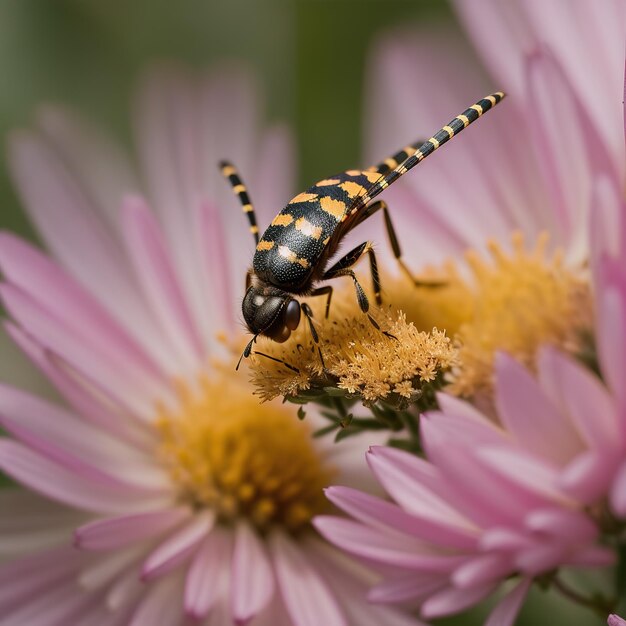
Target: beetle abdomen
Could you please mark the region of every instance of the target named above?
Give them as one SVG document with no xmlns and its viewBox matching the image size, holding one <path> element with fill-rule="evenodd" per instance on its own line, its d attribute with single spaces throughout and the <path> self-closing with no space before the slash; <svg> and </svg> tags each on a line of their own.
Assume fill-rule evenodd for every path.
<svg viewBox="0 0 626 626">
<path fill-rule="evenodd" d="M 257 246 L 253 261 L 253 269 L 260 278 L 288 291 L 298 292 L 308 288 L 314 269 L 320 270 L 319 261 L 329 244 L 334 243 L 333 237 L 336 233 L 338 227 L 346 218 L 349 209 L 356 197 L 363 194 L 381 176 L 375 173 L 351 170 L 318 182 L 294 198 L 274 219 L 263 235 Z"/>
</svg>

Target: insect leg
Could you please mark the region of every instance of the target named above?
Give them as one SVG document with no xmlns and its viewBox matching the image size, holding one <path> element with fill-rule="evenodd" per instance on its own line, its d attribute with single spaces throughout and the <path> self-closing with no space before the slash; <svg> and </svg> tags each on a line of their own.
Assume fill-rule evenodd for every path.
<svg viewBox="0 0 626 626">
<path fill-rule="evenodd" d="M 366 313 L 369 307 L 368 300 L 353 271 L 349 269 L 360 259 L 362 255 L 368 253 L 373 286 L 376 301 L 378 305 L 382 304 L 380 278 L 375 254 L 371 242 L 368 241 L 361 244 L 349 252 L 335 263 L 330 269 L 326 271 L 322 277 L 323 280 L 329 279 L 345 275 L 350 275 L 354 280 L 361 309 Z"/>
<path fill-rule="evenodd" d="M 371 324 L 378 330 L 380 330 L 380 326 L 368 312 L 369 308 L 369 301 L 354 272 L 351 268 L 366 252 L 369 256 L 373 285 L 377 304 L 381 305 L 381 289 L 377 263 L 371 242 L 366 241 L 349 252 L 327 271 L 322 275 L 322 280 L 326 280 L 343 276 L 351 276 L 355 286 L 358 304 L 362 312 L 366 314 Z M 392 336 L 388 333 L 383 331 L 383 335 Z"/>
<path fill-rule="evenodd" d="M 257 225 L 255 211 L 248 194 L 247 189 L 239 176 L 235 167 L 227 161 L 222 161 L 220 164 L 221 172 L 228 180 L 233 188 L 233 192 L 237 195 L 242 205 L 242 209 L 247 216 L 250 225 L 249 229 L 255 239 L 255 243 L 259 244 L 259 230 Z"/>
<path fill-rule="evenodd" d="M 326 367 L 325 364 L 319 343 L 319 336 L 312 321 L 313 313 L 311 309 L 307 303 L 301 303 L 301 309 L 306 318 L 308 322 L 312 337 L 317 347 L 322 367 L 325 371 Z"/>
<path fill-rule="evenodd" d="M 328 318 L 330 306 L 333 290 L 332 286 L 328 285 L 324 286 L 316 289 L 311 292 L 310 296 L 315 297 L 313 296 L 318 296 L 327 295 L 327 298 L 325 310 L 325 318 Z"/>
<path fill-rule="evenodd" d="M 416 287 L 439 287 L 445 285 L 445 283 L 430 281 L 422 281 L 415 279 L 411 271 L 402 259 L 402 253 L 399 241 L 394 228 L 388 206 L 385 201 L 376 201 L 367 207 L 363 215 L 362 221 L 366 219 L 378 211 L 382 209 L 385 223 L 386 230 L 388 237 L 394 256 L 405 275 L 413 282 Z"/>
</svg>

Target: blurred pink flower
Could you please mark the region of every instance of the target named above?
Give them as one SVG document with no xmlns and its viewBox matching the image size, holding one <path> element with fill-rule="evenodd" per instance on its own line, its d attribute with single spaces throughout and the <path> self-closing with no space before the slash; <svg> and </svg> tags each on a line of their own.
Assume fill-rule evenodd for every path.
<svg viewBox="0 0 626 626">
<path fill-rule="evenodd" d="M 429 133 L 480 94 L 496 88 L 507 91 L 511 97 L 482 122 L 419 167 L 423 169 L 386 191 L 403 239 L 412 243 L 406 255 L 413 268 L 458 256 L 468 248 L 482 248 L 490 238 L 505 248 L 515 230 L 533 242 L 542 230 L 550 233 L 552 246 L 563 248 L 568 262 L 576 267 L 591 261 L 597 311 L 596 332 L 599 365 L 605 384 L 574 359 L 550 347 L 538 351 L 536 378 L 510 357 L 500 353 L 495 364 L 495 404 L 498 422 L 457 399 L 441 394 L 439 411 L 423 416 L 421 431 L 427 461 L 391 448 L 373 447 L 367 456 L 371 468 L 395 504 L 342 486 L 327 489 L 329 499 L 355 519 L 321 516 L 314 522 L 323 535 L 352 554 L 386 566 L 386 578 L 369 593 L 372 601 L 420 606 L 424 619 L 461 611 L 493 593 L 511 576 L 517 582 L 489 617 L 489 626 L 512 624 L 534 578 L 564 566 L 603 566 L 613 561 L 613 552 L 597 544 L 607 498 L 617 516 L 626 516 L 626 325 L 626 216 L 623 193 L 626 171 L 623 106 L 626 21 L 623 3 L 608 2 L 597 8 L 552 2 L 456 2 L 497 82 L 485 78 L 470 50 L 447 31 L 393 33 L 374 48 L 370 75 L 368 161 L 375 161 L 423 132 Z"/>
<path fill-rule="evenodd" d="M 610 501 L 615 514 L 626 519 L 626 391 L 624 384 L 626 373 L 626 202 L 621 189 L 616 187 L 609 177 L 598 179 L 594 187 L 594 211 L 592 215 L 592 263 L 596 315 L 595 334 L 598 361 L 602 376 L 610 390 L 621 422 L 620 440 L 625 450 L 620 467 L 616 473 L 611 490 Z M 626 130 L 626 114 L 624 125 Z"/>
<path fill-rule="evenodd" d="M 626 626 L 626 620 L 615 614 L 610 614 L 607 620 L 607 622 L 608 626 Z"/>
<path fill-rule="evenodd" d="M 68 405 L 64 407 L 9 386 L 0 387 L 0 423 L 12 437 L 0 439 L 0 468 L 28 489 L 1 489 L 0 552 L 6 563 L 0 566 L 0 610 L 2 625 L 175 625 L 192 618 L 212 624 L 406 625 L 418 623 L 393 609 L 364 607 L 363 599 L 371 574 L 322 541 L 307 523 L 327 475 L 347 484 L 360 484 L 363 440 L 337 447 L 309 438 L 307 427 L 279 406 L 257 404 L 240 374 L 209 366 L 209 358 L 230 356 L 218 332 L 237 344 L 235 305 L 253 243 L 232 193 L 216 168 L 221 157 L 238 163 L 259 208 L 261 224 L 288 198 L 292 165 L 287 136 L 281 127 L 257 133 L 257 96 L 248 78 L 233 69 L 201 80 L 170 71 L 155 74 L 143 87 L 137 118 L 140 176 L 114 144 L 60 109 L 43 109 L 36 130 L 15 133 L 10 146 L 10 164 L 22 199 L 54 259 L 9 233 L 0 235 L 1 296 L 12 318 L 7 331 L 55 386 Z"/>
<path fill-rule="evenodd" d="M 597 544 L 603 502 L 625 453 L 620 421 L 611 396 L 595 376 L 576 361 L 548 347 L 540 353 L 537 379 L 510 357 L 502 354 L 497 360 L 495 382 L 498 424 L 469 404 L 442 393 L 439 398 L 440 411 L 423 415 L 420 434 L 428 461 L 389 447 L 373 447 L 367 455 L 370 467 L 395 504 L 347 487 L 331 487 L 326 492 L 331 501 L 355 519 L 322 516 L 315 519 L 316 528 L 329 540 L 353 554 L 385 566 L 386 579 L 370 591 L 370 599 L 377 602 L 419 605 L 422 617 L 428 619 L 461 611 L 495 592 L 510 576 L 519 581 L 491 615 L 488 625 L 512 625 L 533 579 L 564 566 L 593 567 L 608 565 L 616 558 L 612 550 Z"/>
<path fill-rule="evenodd" d="M 372 50 L 367 93 L 366 138 L 366 162 L 374 162 L 421 135 L 425 137 L 477 98 L 498 88 L 507 92 L 509 97 L 482 122 L 475 124 L 449 145 L 385 192 L 406 249 L 406 259 L 414 269 L 456 256 L 470 248 L 481 250 L 488 238 L 508 247 L 512 231 L 522 231 L 527 242 L 534 242 L 541 231 L 548 231 L 552 247 L 562 247 L 570 264 L 588 260 L 588 218 L 593 202 L 593 182 L 599 174 L 610 177 L 621 190 L 626 180 L 626 158 L 621 134 L 622 114 L 626 5 L 618 0 L 596 3 L 577 3 L 533 1 L 456 0 L 456 7 L 491 76 L 480 69 L 481 64 L 460 33 L 450 28 L 396 31 L 384 36 Z"/>
</svg>

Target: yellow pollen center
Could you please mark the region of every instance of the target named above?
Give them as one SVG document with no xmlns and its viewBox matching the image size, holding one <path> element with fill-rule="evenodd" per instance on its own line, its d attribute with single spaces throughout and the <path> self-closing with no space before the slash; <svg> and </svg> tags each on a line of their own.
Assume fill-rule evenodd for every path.
<svg viewBox="0 0 626 626">
<path fill-rule="evenodd" d="M 253 354 L 251 366 L 256 393 L 266 400 L 279 396 L 289 396 L 326 390 L 331 386 L 358 398 L 367 405 L 381 400 L 403 405 L 419 397 L 425 384 L 432 382 L 455 363 L 456 351 L 446 333 L 433 328 L 428 332 L 421 331 L 407 321 L 403 312 L 372 306 L 370 311 L 377 328 L 359 308 L 353 286 L 345 284 L 333 293 L 329 317 L 325 318 L 325 299 L 318 297 L 307 300 L 314 312 L 314 321 L 320 341 L 316 344 L 305 319 L 287 342 L 280 344 L 261 337 L 258 341 L 259 351 L 277 360 L 272 360 Z"/>
<path fill-rule="evenodd" d="M 228 523 L 243 516 L 262 531 L 276 524 L 294 532 L 308 523 L 313 516 L 328 509 L 322 488 L 330 484 L 335 471 L 323 462 L 314 447 L 307 424 L 299 421 L 285 407 L 260 403 L 237 376 L 224 368 L 200 377 L 193 385 L 177 384 L 178 406 L 174 409 L 160 407 L 156 424 L 161 437 L 159 453 L 180 493 L 181 500 L 195 507 L 214 510 L 222 522 Z"/>
<path fill-rule="evenodd" d="M 470 397 L 485 392 L 491 394 L 494 356 L 497 351 L 505 351 L 524 363 L 527 367 L 534 368 L 537 349 L 546 343 L 575 354 L 583 348 L 585 330 L 590 327 L 592 314 L 589 285 L 583 270 L 564 266 L 560 251 L 550 254 L 547 250 L 548 234 L 540 235 L 534 248 L 526 251 L 522 234 L 517 233 L 512 236 L 513 250 L 507 253 L 495 241 L 488 244 L 490 259 L 485 259 L 472 250 L 465 255 L 470 275 L 463 279 L 453 264 L 447 264 L 441 272 L 427 271 L 426 279 L 442 281 L 445 287 L 421 287 L 416 290 L 405 285 L 402 297 L 393 297 L 393 305 L 403 308 L 408 318 L 421 328 L 431 327 L 434 322 L 456 340 L 458 348 L 458 365 L 449 377 L 450 383 L 447 390 L 458 395 Z"/>
</svg>

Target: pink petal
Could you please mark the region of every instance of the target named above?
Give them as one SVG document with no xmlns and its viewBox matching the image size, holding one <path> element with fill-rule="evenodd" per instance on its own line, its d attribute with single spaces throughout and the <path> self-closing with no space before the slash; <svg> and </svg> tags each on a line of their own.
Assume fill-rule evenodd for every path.
<svg viewBox="0 0 626 626">
<path fill-rule="evenodd" d="M 354 575 L 361 569 L 355 562 L 349 563 L 347 568 L 345 562 L 340 563 L 335 557 L 336 550 L 318 550 L 319 541 L 306 542 L 305 557 L 312 565 L 320 576 L 330 585 L 344 612 L 348 623 L 363 626 L 424 626 L 424 624 L 410 615 L 388 606 L 376 606 L 366 602 L 366 584 L 361 581 L 359 576 Z"/>
<path fill-rule="evenodd" d="M 421 615 L 427 619 L 431 619 L 452 614 L 473 606 L 489 595 L 496 589 L 496 585 L 488 584 L 477 588 L 467 589 L 461 589 L 449 588 L 435 594 L 423 603 L 421 609 Z"/>
<path fill-rule="evenodd" d="M 413 514 L 407 514 L 397 506 L 368 494 L 346 487 L 329 487 L 325 492 L 328 499 L 355 519 L 365 524 L 384 531 L 403 533 L 415 538 L 443 547 L 472 550 L 476 545 L 477 533 L 451 525 L 445 520 L 434 520 Z"/>
<path fill-rule="evenodd" d="M 496 358 L 496 405 L 500 419 L 523 448 L 549 461 L 561 464 L 571 459 L 582 447 L 582 443 L 576 431 L 543 391 L 536 380 L 522 365 L 506 354 L 500 352 Z"/>
<path fill-rule="evenodd" d="M 605 496 L 621 460 L 623 454 L 609 449 L 605 451 L 599 450 L 591 451 L 580 455 L 565 468 L 559 479 L 559 486 L 571 497 L 585 504 L 592 504 Z"/>
<path fill-rule="evenodd" d="M 439 495 L 445 492 L 445 483 L 440 474 L 439 470 L 424 460 L 400 450 L 389 447 L 376 446 L 371 448 L 366 457 L 370 467 L 389 495 L 406 511 L 417 516 L 424 516 L 445 521 L 453 525 L 473 530 L 472 524 L 456 510 L 451 507 L 446 500 Z"/>
<path fill-rule="evenodd" d="M 533 540 L 526 535 L 528 534 L 521 530 L 502 527 L 486 529 L 481 538 L 480 545 L 484 551 L 504 551 L 511 552 L 525 549 L 534 544 Z"/>
<path fill-rule="evenodd" d="M 5 488 L 0 491 L 0 539 L 0 559 L 5 561 L 9 558 L 16 558 L 27 554 L 52 548 L 61 544 L 67 544 L 74 526 L 82 522 L 85 516 L 76 511 L 41 497 L 33 492 L 16 488 Z"/>
<path fill-rule="evenodd" d="M 623 43 L 626 36 L 626 14 L 623 3 L 613 0 L 594 7 L 585 3 L 565 8 L 557 3 L 547 5 L 539 0 L 524 3 L 533 27 L 543 41 L 548 42 L 571 81 L 574 90 L 600 131 L 600 139 L 610 147 L 616 163 L 624 162 L 623 144 L 615 130 L 622 124 L 620 101 L 623 87 L 622 80 L 624 53 Z M 601 102 L 592 97 L 592 93 L 602 93 L 607 95 Z"/>
<path fill-rule="evenodd" d="M 232 552 L 232 540 L 230 534 L 215 528 L 206 538 L 198 550 L 188 570 L 185 584 L 184 599 L 185 613 L 193 619 L 200 620 L 208 614 L 228 585 Z"/>
<path fill-rule="evenodd" d="M 80 284 L 127 329 L 133 329 L 144 347 L 158 351 L 158 346 L 151 346 L 159 335 L 151 322 L 149 311 L 140 298 L 120 242 L 113 236 L 90 198 L 85 195 L 82 185 L 65 166 L 63 160 L 46 141 L 29 132 L 19 132 L 12 136 L 9 146 L 10 167 L 21 197 L 32 219 L 52 253 Z"/>
<path fill-rule="evenodd" d="M 400 576 L 388 577 L 370 589 L 367 597 L 369 601 L 377 603 L 404 604 L 414 605 L 419 602 L 448 586 L 449 580 L 447 576 L 433 577 L 432 573 L 424 574 L 411 572 Z"/>
<path fill-rule="evenodd" d="M 457 445 L 448 447 L 447 457 L 441 450 L 438 456 L 438 466 L 447 476 L 446 496 L 455 506 L 478 524 L 488 526 L 514 524 L 531 506 L 544 505 L 552 500 L 553 492 L 544 495 L 549 486 L 536 483 L 537 478 L 544 480 L 550 476 L 553 485 L 557 477 L 550 475 L 545 467 L 522 455 L 508 446 L 480 447 L 473 451 Z M 528 475 L 518 475 L 520 470 L 532 472 Z"/>
<path fill-rule="evenodd" d="M 236 624 L 245 624 L 264 608 L 271 599 L 274 593 L 274 574 L 264 545 L 253 529 L 245 522 L 240 522 L 237 526 L 235 532 L 235 544 L 233 557 L 231 587 L 232 591 L 232 611 Z"/>
<path fill-rule="evenodd" d="M 181 603 L 182 593 L 182 579 L 172 576 L 164 578 L 147 588 L 145 595 L 134 613 L 128 626 L 145 626 L 149 624 L 157 624 L 161 626 L 178 626 L 180 622 L 182 609 Z"/>
<path fill-rule="evenodd" d="M 202 339 L 195 325 L 182 292 L 158 224 L 146 202 L 141 197 L 126 197 L 122 209 L 123 225 L 128 251 L 146 299 L 158 319 L 166 341 L 172 342 L 174 351 L 185 368 L 192 370 L 197 369 L 205 356 Z M 171 364 L 175 372 L 177 365 Z"/>
<path fill-rule="evenodd" d="M 608 616 L 607 622 L 608 626 L 626 626 L 626 620 L 623 619 L 619 616 L 615 614 L 612 614 Z"/>
<path fill-rule="evenodd" d="M 538 544 L 519 553 L 514 560 L 517 567 L 522 573 L 532 577 L 548 572 L 560 566 L 566 562 L 570 548 L 558 543 L 548 543 L 544 544 Z"/>
<path fill-rule="evenodd" d="M 617 406 L 621 411 L 626 405 L 626 391 L 624 387 L 622 377 L 626 367 L 626 278 L 620 265 L 612 259 L 605 257 L 601 261 L 600 271 L 603 288 L 597 296 L 597 349 L 604 376 L 617 401 Z"/>
<path fill-rule="evenodd" d="M 484 626 L 513 626 L 514 622 L 528 593 L 533 579 L 522 579 L 498 604 L 492 612 Z"/>
<path fill-rule="evenodd" d="M 93 603 L 93 599 L 87 594 L 79 592 L 72 580 L 59 585 L 55 588 L 30 599 L 27 603 L 23 604 L 16 610 L 7 615 L 3 615 L 2 626 L 22 626 L 26 624 L 30 626 L 47 626 L 51 624 L 69 624 L 74 623 L 74 618 L 81 613 Z"/>
<path fill-rule="evenodd" d="M 270 536 L 269 543 L 270 551 L 282 597 L 292 621 L 295 626 L 319 626 L 319 624 L 331 624 L 339 626 L 347 626 L 347 621 L 334 595 L 322 579 L 308 563 L 302 552 L 287 536 L 280 532 L 275 532 Z"/>
<path fill-rule="evenodd" d="M 452 412 L 448 413 L 432 412 L 422 413 L 424 427 L 422 427 L 423 445 L 432 453 L 427 457 L 436 464 L 436 453 L 439 448 L 438 444 L 442 441 L 446 441 L 451 444 L 459 443 L 460 445 L 472 447 L 489 443 L 498 444 L 511 441 L 511 436 L 484 416 L 476 417 L 470 417 L 466 412 L 458 413 Z"/>
<path fill-rule="evenodd" d="M 576 553 L 568 557 L 563 563 L 565 565 L 570 565 L 574 567 L 599 568 L 614 565 L 616 559 L 616 555 L 613 549 L 600 546 L 590 546 L 577 550 Z"/>
<path fill-rule="evenodd" d="M 508 92 L 528 98 L 531 104 L 523 74 L 523 63 L 526 55 L 541 43 L 546 42 L 562 64 L 576 91 L 576 97 L 580 98 L 599 127 L 604 141 L 611 146 L 616 162 L 623 161 L 623 145 L 619 145 L 615 130 L 621 123 L 619 103 L 622 95 L 624 25 L 626 21 L 623 3 L 616 1 L 605 2 L 600 5 L 582 3 L 566 7 L 558 2 L 547 4 L 539 0 L 526 2 L 504 3 L 488 0 L 469 3 L 457 0 L 455 5 L 484 61 Z M 601 99 L 593 98 L 596 93 L 606 94 L 606 98 Z"/>
<path fill-rule="evenodd" d="M 536 505 L 546 502 L 556 501 L 569 506 L 572 502 L 558 488 L 558 475 L 554 468 L 524 451 L 508 449 L 503 447 L 485 447 L 476 452 L 477 456 L 486 463 L 491 470 L 495 470 L 512 491 L 517 488 L 514 496 L 520 500 L 525 499 L 527 505 L 531 500 Z"/>
<path fill-rule="evenodd" d="M 509 556 L 495 553 L 493 554 L 480 554 L 470 559 L 464 564 L 457 568 L 452 575 L 451 579 L 454 585 L 462 589 L 468 589 L 478 587 L 487 583 L 495 583 L 503 580 L 514 571 L 514 566 Z"/>
<path fill-rule="evenodd" d="M 146 377 L 151 377 L 157 382 L 163 381 L 162 374 L 156 365 L 127 332 L 79 283 L 53 261 L 33 246 L 10 233 L 0 233 L 0 265 L 8 281 L 14 284 L 35 299 L 43 303 L 53 314 L 61 319 L 71 318 L 74 330 L 85 336 L 94 346 L 106 353 L 121 355 L 135 367 L 140 368 Z"/>
<path fill-rule="evenodd" d="M 151 581 L 168 573 L 189 558 L 200 542 L 211 530 L 215 521 L 215 514 L 211 511 L 205 511 L 195 515 L 157 547 L 148 557 L 143 564 L 141 578 L 145 581 Z"/>
<path fill-rule="evenodd" d="M 134 175 L 133 166 L 121 146 L 113 141 L 112 137 L 83 118 L 76 112 L 57 105 L 46 105 L 38 110 L 36 122 L 39 128 L 56 151 L 58 160 L 67 165 L 69 170 L 77 180 L 91 202 L 91 207 L 103 221 L 116 235 L 119 231 L 119 203 L 124 194 L 139 188 L 139 183 Z"/>
<path fill-rule="evenodd" d="M 107 514 L 126 513 L 138 510 L 169 506 L 169 498 L 150 496 L 138 491 L 99 484 L 76 473 L 61 467 L 18 443 L 6 439 L 0 441 L 0 468 L 15 479 L 42 494 L 55 500 L 80 509 Z"/>
<path fill-rule="evenodd" d="M 617 471 L 610 492 L 611 505 L 614 511 L 621 517 L 626 517 L 626 462 L 623 462 Z"/>
<path fill-rule="evenodd" d="M 67 580 L 74 577 L 82 560 L 82 556 L 67 545 L 62 547 L 39 552 L 27 557 L 3 563 L 0 567 L 0 613 L 6 615 L 10 609 L 19 607 L 25 600 L 29 600 L 40 595 L 57 584 L 62 584 Z"/>
<path fill-rule="evenodd" d="M 119 612 L 126 610 L 132 610 L 138 603 L 145 593 L 146 587 L 140 578 L 140 568 L 134 566 L 128 568 L 125 572 L 119 575 L 107 591 L 105 601 L 107 610 Z M 123 626 L 127 626 L 129 620 L 127 619 Z"/>
<path fill-rule="evenodd" d="M 123 547 L 134 542 L 140 541 L 157 536 L 173 528 L 191 516 L 191 511 L 183 507 L 145 513 L 139 513 L 94 521 L 80 527 L 75 530 L 74 542 L 77 547 L 87 550 L 106 551 Z"/>
<path fill-rule="evenodd" d="M 131 618 L 132 612 L 129 608 L 115 612 L 110 611 L 108 608 L 102 605 L 98 598 L 92 604 L 89 610 L 81 612 L 80 616 L 76 616 L 76 620 L 71 626 L 91 626 L 98 623 L 98 626 L 126 626 Z"/>
<path fill-rule="evenodd" d="M 550 347 L 544 347 L 539 354 L 539 375 L 542 386 L 552 399 L 566 410 L 587 445 L 602 449 L 614 446 L 619 433 L 615 407 L 609 394 L 597 377 L 579 363 Z"/>
<path fill-rule="evenodd" d="M 597 129 L 558 63 L 552 55 L 544 51 L 530 56 L 526 70 L 530 99 L 534 103 L 531 129 L 550 184 L 549 191 L 568 235 L 570 259 L 586 258 L 588 217 L 592 191 L 592 178 L 594 173 L 601 172 L 617 177 L 613 163 L 603 143 L 599 141 Z M 559 126 L 563 119 L 569 119 L 572 132 L 562 133 Z"/>
<path fill-rule="evenodd" d="M 155 379 L 146 378 L 146 370 L 132 364 L 132 353 L 125 351 L 117 352 L 101 345 L 101 338 L 107 334 L 104 330 L 99 339 L 94 339 L 100 329 L 95 321 L 85 333 L 80 332 L 80 321 L 76 318 L 58 317 L 30 295 L 14 285 L 5 283 L 0 286 L 0 295 L 10 313 L 37 341 L 62 357 L 74 367 L 83 372 L 90 378 L 97 380 L 120 404 L 129 406 L 132 410 L 146 418 L 152 418 L 153 408 L 149 402 L 163 394 L 163 383 L 157 388 Z M 120 362 L 126 365 L 120 368 Z"/>
<path fill-rule="evenodd" d="M 233 264 L 229 258 L 229 252 L 226 247 L 225 226 L 220 212 L 217 207 L 207 202 L 202 202 L 200 208 L 200 221 L 199 234 L 204 271 L 208 287 L 214 295 L 214 304 L 207 313 L 210 317 L 211 328 L 220 328 L 225 332 L 237 333 L 238 329 L 236 322 L 238 318 L 242 294 L 241 290 L 233 287 L 243 288 L 245 282 L 243 278 L 247 270 L 247 265 L 237 275 L 232 269 Z M 240 250 L 240 256 L 244 258 L 248 265 L 251 256 Z"/>
<path fill-rule="evenodd" d="M 105 555 L 99 555 L 99 558 L 89 564 L 82 567 L 78 578 L 78 582 L 82 589 L 90 591 L 103 589 L 108 586 L 117 581 L 129 571 L 133 571 L 135 575 L 141 558 L 145 553 L 146 549 L 146 542 L 136 543 L 130 547 L 116 550 Z"/>
<path fill-rule="evenodd" d="M 547 536 L 552 539 L 566 543 L 581 544 L 592 542 L 596 539 L 599 533 L 598 529 L 594 522 L 582 512 L 556 508 L 551 509 L 540 509 L 529 512 L 524 521 L 524 525 L 530 530 Z"/>
<path fill-rule="evenodd" d="M 460 0 L 456 0 L 454 6 L 465 28 L 486 65 L 507 91 L 512 91 L 517 95 L 524 92 L 523 65 L 523 55 L 536 46 L 536 36 L 523 9 L 523 5 L 518 3 L 502 3 L 491 0 L 479 0 L 469 4 Z"/>
<path fill-rule="evenodd" d="M 625 202 L 618 185 L 614 179 L 605 174 L 598 174 L 593 181 L 591 211 L 590 215 L 591 249 L 592 254 L 591 265 L 593 272 L 593 282 L 597 284 L 601 279 L 599 268 L 600 259 L 605 255 L 617 260 L 619 265 L 623 267 L 626 260 L 626 218 L 624 220 Z"/>
<path fill-rule="evenodd" d="M 439 554 L 427 545 L 402 535 L 387 533 L 372 529 L 347 519 L 329 516 L 319 516 L 314 519 L 313 524 L 320 533 L 333 544 L 346 551 L 373 561 L 392 564 L 397 567 L 407 568 L 436 573 L 446 572 L 464 562 L 467 557 L 453 555 Z"/>
<path fill-rule="evenodd" d="M 257 102 L 253 81 L 249 75 L 235 67 L 221 70 L 207 80 L 199 81 L 178 70 L 164 68 L 148 78 L 141 92 L 137 118 L 138 144 L 150 192 L 149 200 L 158 212 L 172 252 L 177 273 L 197 327 L 201 330 L 205 343 L 210 345 L 214 331 L 209 324 L 206 312 L 212 309 L 210 295 L 205 288 L 200 207 L 209 198 L 215 207 L 226 207 L 228 218 L 236 221 L 242 228 L 226 227 L 224 234 L 227 250 L 240 250 L 245 221 L 228 186 L 216 165 L 222 159 L 229 159 L 237 164 L 245 180 L 255 163 L 255 142 L 257 123 Z M 238 254 L 240 261 L 251 256 Z"/>
<path fill-rule="evenodd" d="M 107 480 L 113 479 L 119 483 L 154 490 L 168 490 L 169 477 L 149 459 L 143 456 L 135 449 L 83 422 L 75 416 L 61 408 L 29 394 L 0 384 L 0 425 L 34 449 L 60 463 L 70 459 L 72 466 L 81 466 L 84 473 Z"/>
<path fill-rule="evenodd" d="M 487 429 L 491 429 L 498 432 L 504 431 L 491 421 L 469 402 L 455 396 L 441 392 L 437 392 L 436 396 L 437 402 L 441 413 L 455 416 L 462 419 L 478 423 L 484 425 Z"/>
<path fill-rule="evenodd" d="M 407 259 L 414 264 L 438 261 L 471 245 L 481 245 L 486 238 L 483 226 L 489 224 L 489 235 L 502 239 L 506 238 L 514 227 L 510 213 L 515 212 L 528 223 L 528 212 L 524 215 L 519 206 L 534 207 L 533 202 L 511 202 L 521 171 L 529 169 L 527 164 L 520 168 L 511 168 L 511 154 L 515 149 L 515 138 L 501 140 L 502 134 L 511 135 L 511 127 L 506 125 L 499 111 L 490 114 L 490 124 L 481 128 L 482 145 L 498 165 L 502 176 L 489 177 L 483 163 L 469 157 L 476 144 L 471 139 L 473 128 L 446 147 L 446 158 L 433 157 L 420 166 L 420 171 L 407 179 L 403 184 L 390 188 L 388 199 L 394 211 L 396 227 L 410 241 L 419 241 L 420 246 L 404 246 Z M 430 29 L 420 32 L 418 37 L 402 33 L 393 33 L 379 43 L 373 54 L 369 72 L 372 92 L 368 99 L 373 134 L 368 159 L 375 162 L 421 135 L 426 138 L 462 109 L 492 89 L 478 68 L 478 63 L 471 64 L 472 51 L 466 48 L 460 36 L 449 29 Z M 439 97 L 424 103 L 419 84 L 430 84 Z M 454 213 L 452 207 L 463 205 L 468 210 Z M 459 182 L 458 187 L 446 184 L 452 177 Z M 433 61 L 427 65 L 421 62 L 426 55 Z M 466 60 L 461 69 L 458 63 L 458 57 Z"/>
<path fill-rule="evenodd" d="M 82 381 L 76 372 L 72 372 L 70 367 L 36 341 L 21 328 L 9 322 L 5 322 L 5 328 L 10 336 L 54 385 L 81 418 L 92 423 L 102 430 L 122 440 L 126 440 L 139 448 L 152 450 L 154 446 L 154 433 L 143 421 L 115 404 L 111 397 L 106 395 L 103 390 L 83 376 Z"/>
</svg>

